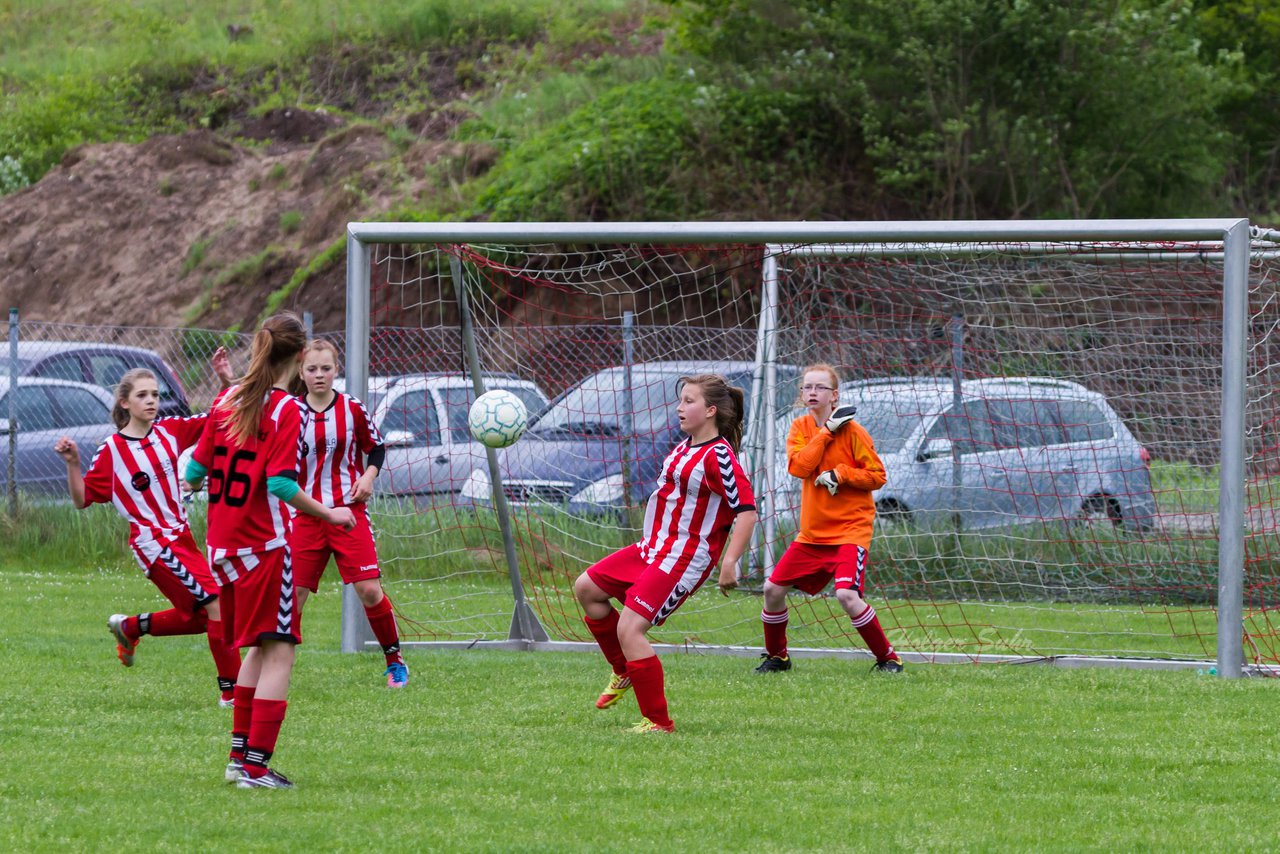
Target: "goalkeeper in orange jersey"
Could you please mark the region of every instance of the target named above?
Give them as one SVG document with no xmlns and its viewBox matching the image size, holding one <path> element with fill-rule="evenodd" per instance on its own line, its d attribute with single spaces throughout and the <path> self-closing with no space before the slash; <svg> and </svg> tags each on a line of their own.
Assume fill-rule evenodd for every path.
<svg viewBox="0 0 1280 854">
<path fill-rule="evenodd" d="M 792 422 L 787 439 L 788 472 L 802 482 L 799 533 L 764 584 L 763 628 L 765 648 L 757 673 L 783 672 L 792 668 L 787 646 L 788 609 L 785 594 L 794 587 L 812 595 L 820 592 L 834 579 L 836 597 L 876 659 L 874 671 L 901 673 L 903 665 L 887 638 L 872 607 L 862 597 L 875 512 L 872 492 L 886 484 L 885 470 L 869 434 L 855 419 L 854 406 L 838 407 L 839 378 L 832 365 L 816 363 L 804 369 L 800 383 L 800 400 L 809 411 Z"/>
</svg>

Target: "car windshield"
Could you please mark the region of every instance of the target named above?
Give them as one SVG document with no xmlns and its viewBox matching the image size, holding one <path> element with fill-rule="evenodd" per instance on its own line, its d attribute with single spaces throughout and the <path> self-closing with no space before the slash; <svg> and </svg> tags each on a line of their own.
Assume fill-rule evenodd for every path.
<svg viewBox="0 0 1280 854">
<path fill-rule="evenodd" d="M 532 432 L 539 435 L 562 434 L 605 436 L 621 435 L 625 415 L 631 411 L 633 432 L 641 435 L 654 433 L 664 428 L 671 419 L 674 407 L 676 375 L 652 374 L 634 371 L 630 389 L 625 388 L 625 373 L 619 369 L 591 376 L 571 390 L 539 418 Z"/>
<path fill-rule="evenodd" d="M 684 372 L 658 372 L 633 369 L 630 389 L 626 388 L 624 370 L 614 369 L 593 375 L 571 390 L 542 415 L 530 431 L 538 435 L 564 434 L 579 436 L 615 436 L 623 434 L 624 415 L 630 410 L 632 421 L 631 428 L 633 435 L 653 435 L 665 430 L 675 421 L 677 382 Z M 793 378 L 789 372 L 779 376 L 779 400 L 788 400 L 795 394 L 790 385 Z M 750 373 L 725 375 L 730 384 L 749 392 L 752 378 Z"/>
<path fill-rule="evenodd" d="M 924 418 L 923 409 L 919 400 L 904 395 L 889 399 L 862 400 L 857 402 L 857 420 L 872 437 L 878 453 L 887 454 L 900 451 L 909 437 L 921 424 Z"/>
<path fill-rule="evenodd" d="M 470 387 L 451 387 L 443 390 L 450 431 L 455 441 L 462 442 L 470 441 L 468 418 L 470 408 L 475 399 L 474 389 Z M 506 390 L 516 395 L 524 405 L 531 419 L 537 416 L 546 404 L 546 400 L 537 389 L 521 385 L 507 385 L 500 381 L 486 380 L 486 387 L 490 390 Z"/>
</svg>

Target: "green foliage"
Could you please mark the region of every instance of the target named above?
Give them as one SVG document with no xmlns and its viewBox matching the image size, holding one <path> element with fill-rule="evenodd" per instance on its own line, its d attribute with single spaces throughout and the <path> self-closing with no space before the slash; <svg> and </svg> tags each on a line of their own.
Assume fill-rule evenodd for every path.
<svg viewBox="0 0 1280 854">
<path fill-rule="evenodd" d="M 20 162 L 9 154 L 0 158 L 0 196 L 6 195 L 15 192 L 28 186 L 30 182 Z"/>
<path fill-rule="evenodd" d="M 202 264 L 213 237 L 196 240 L 189 248 L 180 269 L 179 278 L 183 278 Z"/>
<path fill-rule="evenodd" d="M 37 178 L 58 162 L 66 150 L 82 143 L 115 140 L 138 141 L 158 131 L 173 128 L 146 93 L 139 75 L 129 69 L 118 74 L 106 76 L 73 76 L 61 79 L 40 81 L 31 87 L 8 90 L 0 97 L 0 155 L 18 160 L 26 177 Z"/>
<path fill-rule="evenodd" d="M 304 266 L 295 271 L 288 282 L 268 296 L 265 307 L 260 315 L 263 320 L 283 308 L 286 299 L 300 286 L 317 274 L 345 260 L 346 246 L 346 238 L 336 240 Z"/>
<path fill-rule="evenodd" d="M 772 0 L 712 0 L 682 5 L 681 42 L 690 51 L 737 72 L 730 79 L 767 82 L 792 91 L 827 91 L 840 135 L 835 145 L 865 153 L 879 186 L 932 216 L 1153 216 L 1221 209 L 1226 140 L 1215 111 L 1236 87 L 1232 58 L 1202 52 L 1188 2 L 1129 0 L 1114 4 L 965 0 L 805 0 L 786 4 Z"/>
<path fill-rule="evenodd" d="M 278 225 L 282 233 L 287 234 L 291 234 L 297 231 L 301 224 L 303 218 L 301 213 L 297 211 L 286 211 L 280 215 Z"/>
<path fill-rule="evenodd" d="M 488 176 L 477 206 L 499 220 L 544 219 L 673 219 L 702 217 L 724 206 L 727 199 L 743 201 L 773 180 L 780 184 L 804 171 L 832 137 L 830 123 L 812 121 L 823 109 L 825 94 L 752 88 L 743 90 L 700 84 L 693 79 L 670 76 L 613 87 L 594 101 L 514 147 Z"/>
</svg>

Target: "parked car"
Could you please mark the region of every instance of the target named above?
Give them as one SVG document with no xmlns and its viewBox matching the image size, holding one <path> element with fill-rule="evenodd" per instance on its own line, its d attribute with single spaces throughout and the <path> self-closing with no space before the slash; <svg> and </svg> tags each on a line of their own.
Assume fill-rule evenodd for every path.
<svg viewBox="0 0 1280 854">
<path fill-rule="evenodd" d="M 187 396 L 175 372 L 159 354 L 148 349 L 116 345 L 65 341 L 20 341 L 18 345 L 18 375 L 91 383 L 112 392 L 124 373 L 133 368 L 147 368 L 156 375 L 160 396 L 158 416 L 185 416 L 191 414 Z M 7 349 L 0 347 L 0 376 L 9 377 L 9 361 Z"/>
<path fill-rule="evenodd" d="M 630 385 L 624 367 L 609 367 L 587 377 L 558 397 L 517 443 L 499 453 L 504 495 L 512 505 L 539 503 L 563 506 L 569 513 L 590 515 L 618 511 L 624 504 L 623 456 L 628 457 L 630 504 L 643 504 L 656 485 L 662 461 L 682 437 L 675 412 L 676 384 L 681 376 L 715 371 L 749 393 L 755 364 L 746 361 L 700 362 L 645 362 L 630 367 Z M 480 504 L 491 502 L 491 480 L 487 468 L 477 468 L 462 490 L 461 498 Z M 785 412 L 795 400 L 797 368 L 780 365 L 777 372 L 777 407 Z"/>
<path fill-rule="evenodd" d="M 19 489 L 27 493 L 45 495 L 66 495 L 66 466 L 53 450 L 55 442 L 64 434 L 76 441 L 80 449 L 82 473 L 86 471 L 97 446 L 116 430 L 110 416 L 112 396 L 95 385 L 51 379 L 19 378 L 16 389 L 11 389 L 8 376 L 0 376 L 0 494 L 9 487 L 7 458 L 11 431 L 16 429 L 15 479 Z M 16 425 L 9 420 L 11 403 L 16 404 Z"/>
<path fill-rule="evenodd" d="M 458 492 L 476 467 L 487 465 L 485 448 L 471 438 L 468 425 L 468 414 L 475 397 L 471 376 L 459 373 L 429 373 L 423 374 L 369 378 L 369 390 L 363 400 L 387 447 L 386 461 L 375 488 L 382 494 L 420 495 Z M 546 408 L 549 399 L 532 381 L 510 374 L 485 374 L 486 389 L 506 389 L 519 396 L 533 420 Z M 341 390 L 346 383 L 334 383 Z"/>
<path fill-rule="evenodd" d="M 883 524 L 907 522 L 919 528 L 940 528 L 959 524 L 968 529 L 1094 518 L 1136 530 L 1151 528 L 1157 511 L 1149 471 L 1150 457 L 1104 396 L 1077 383 L 1042 377 L 965 380 L 957 406 L 951 381 L 928 378 L 866 380 L 842 385 L 840 401 L 857 405 L 857 417 L 872 437 L 887 471 L 887 484 L 875 493 L 879 518 Z M 785 459 L 780 459 L 778 477 L 787 477 Z"/>
</svg>

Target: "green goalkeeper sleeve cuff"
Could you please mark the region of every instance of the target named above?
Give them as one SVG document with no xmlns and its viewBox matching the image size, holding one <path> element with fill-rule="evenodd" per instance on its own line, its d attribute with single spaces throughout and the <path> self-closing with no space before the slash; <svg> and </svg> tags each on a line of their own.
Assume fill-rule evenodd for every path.
<svg viewBox="0 0 1280 854">
<path fill-rule="evenodd" d="M 184 479 L 189 482 L 197 482 L 202 480 L 208 473 L 208 469 L 204 466 L 192 458 L 188 463 L 186 470 Z"/>
</svg>

